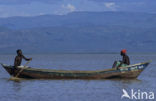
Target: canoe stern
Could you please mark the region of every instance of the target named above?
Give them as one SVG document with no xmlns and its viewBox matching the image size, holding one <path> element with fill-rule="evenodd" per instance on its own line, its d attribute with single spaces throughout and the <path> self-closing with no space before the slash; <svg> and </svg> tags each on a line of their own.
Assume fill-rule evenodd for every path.
<svg viewBox="0 0 156 101">
<path fill-rule="evenodd" d="M 9 66 L 1 63 L 2 67 L 11 75 L 12 75 L 12 66 Z"/>
</svg>

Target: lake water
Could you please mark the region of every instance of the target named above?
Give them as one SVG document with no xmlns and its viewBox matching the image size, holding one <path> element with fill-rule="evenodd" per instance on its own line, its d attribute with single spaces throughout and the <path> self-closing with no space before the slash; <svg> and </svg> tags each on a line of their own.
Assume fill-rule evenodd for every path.
<svg viewBox="0 0 156 101">
<path fill-rule="evenodd" d="M 142 73 L 137 79 L 125 80 L 121 79 L 107 80 L 23 80 L 19 82 L 17 82 L 9 80 L 10 77 L 5 70 L 1 67 L 0 70 L 0 101 L 121 101 L 119 100 L 125 101 L 129 101 L 129 100 L 125 98 L 121 99 L 121 95 L 123 94 L 122 89 L 126 89 L 129 93 L 131 89 L 134 89 L 135 91 L 152 92 L 156 93 L 156 54 L 130 54 L 131 64 L 152 60 L 152 62 Z M 48 54 L 44 55 L 24 55 L 27 57 L 32 57 L 33 59 L 29 65 L 29 66 L 33 67 L 42 68 L 57 69 L 62 70 L 60 69 L 71 70 L 99 70 L 104 69 L 111 68 L 114 61 L 115 60 L 121 60 L 121 59 L 120 55 L 116 54 Z M 7 64 L 13 64 L 14 59 L 15 55 L 0 55 L 0 62 Z M 22 64 L 26 63 L 24 60 Z M 140 100 L 143 101 L 145 100 Z"/>
</svg>

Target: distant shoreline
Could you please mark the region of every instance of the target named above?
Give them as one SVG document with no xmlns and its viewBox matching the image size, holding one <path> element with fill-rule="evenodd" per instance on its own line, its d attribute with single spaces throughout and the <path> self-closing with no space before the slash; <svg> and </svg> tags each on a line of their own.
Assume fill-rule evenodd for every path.
<svg viewBox="0 0 156 101">
<path fill-rule="evenodd" d="M 58 52 L 44 53 L 30 53 L 24 52 L 24 54 L 29 55 L 42 55 L 55 54 L 120 54 L 120 52 Z M 133 55 L 138 54 L 156 54 L 156 52 L 129 52 L 127 53 Z M 16 55 L 16 53 L 0 53 L 0 55 Z"/>
</svg>

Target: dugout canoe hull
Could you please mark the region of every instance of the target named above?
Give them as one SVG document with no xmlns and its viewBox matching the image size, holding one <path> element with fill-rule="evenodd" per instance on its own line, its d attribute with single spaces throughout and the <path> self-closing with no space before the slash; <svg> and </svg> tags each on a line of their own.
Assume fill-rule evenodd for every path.
<svg viewBox="0 0 156 101">
<path fill-rule="evenodd" d="M 119 67 L 119 69 L 114 68 L 110 69 L 101 70 L 91 71 L 76 71 L 62 70 L 44 69 L 23 67 L 23 68 L 20 67 L 16 69 L 14 73 L 16 74 L 22 69 L 23 69 L 21 73 L 17 76 L 20 78 L 33 79 L 102 79 L 119 78 L 137 78 L 144 69 L 148 66 L 150 62 L 143 62 L 145 63 L 140 63 L 132 65 L 131 65 L 124 67 Z M 12 70 L 13 66 L 9 65 L 1 64 L 4 69 L 11 75 L 12 75 Z"/>
</svg>

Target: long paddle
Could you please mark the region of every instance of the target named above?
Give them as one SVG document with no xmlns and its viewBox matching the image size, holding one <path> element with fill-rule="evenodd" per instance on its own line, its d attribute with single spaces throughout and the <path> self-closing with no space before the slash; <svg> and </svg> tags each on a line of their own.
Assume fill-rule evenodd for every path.
<svg viewBox="0 0 156 101">
<path fill-rule="evenodd" d="M 20 75 L 20 73 L 24 70 L 24 66 L 25 67 L 29 64 L 31 60 L 30 60 L 24 65 L 23 69 L 22 67 L 21 70 L 14 76 L 16 77 L 11 77 L 10 80 L 20 81 L 19 80 L 18 76 Z"/>
<path fill-rule="evenodd" d="M 17 78 L 19 75 L 24 69 L 24 67 L 25 67 L 29 64 L 31 60 L 29 60 L 20 71 L 16 74 L 15 78 Z"/>
</svg>

